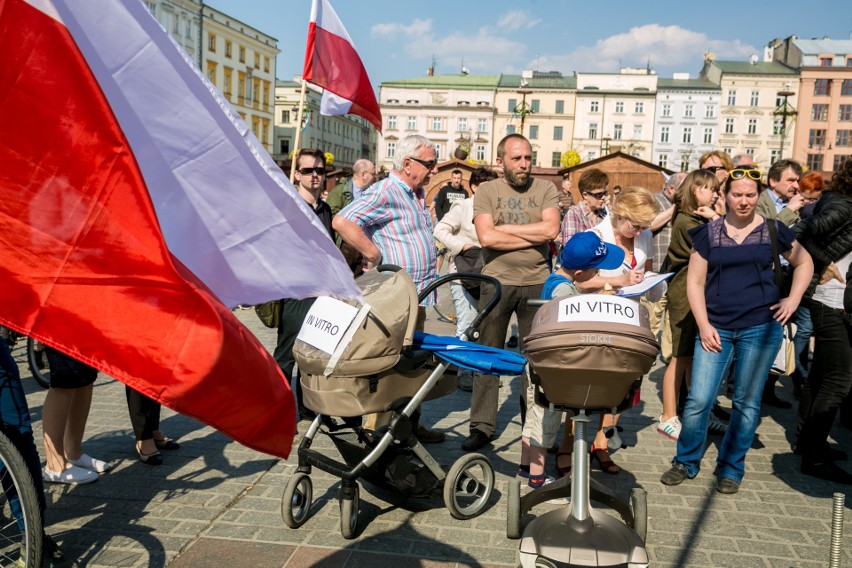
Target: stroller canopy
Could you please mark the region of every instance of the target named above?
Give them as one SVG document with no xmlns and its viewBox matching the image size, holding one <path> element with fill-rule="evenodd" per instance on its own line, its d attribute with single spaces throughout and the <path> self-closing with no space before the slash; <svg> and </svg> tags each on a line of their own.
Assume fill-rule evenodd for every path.
<svg viewBox="0 0 852 568">
<path fill-rule="evenodd" d="M 526 364 L 525 357 L 517 353 L 461 340 L 454 337 L 437 335 L 420 332 L 415 332 L 413 346 L 417 349 L 423 349 L 431 352 L 444 361 L 465 369 L 484 374 L 497 375 L 519 375 L 524 373 Z"/>
</svg>

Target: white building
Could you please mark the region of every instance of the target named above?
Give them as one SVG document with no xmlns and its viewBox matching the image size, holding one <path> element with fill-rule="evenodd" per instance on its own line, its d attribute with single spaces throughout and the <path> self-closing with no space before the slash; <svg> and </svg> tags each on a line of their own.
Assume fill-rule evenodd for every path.
<svg viewBox="0 0 852 568">
<path fill-rule="evenodd" d="M 155 17 L 171 36 L 190 56 L 200 69 L 202 51 L 201 36 L 199 32 L 201 26 L 202 0 L 145 0 L 144 3 L 149 11 Z"/>
<path fill-rule="evenodd" d="M 717 148 L 720 110 L 719 102 L 721 91 L 719 86 L 706 79 L 690 79 L 688 73 L 675 73 L 672 79 L 658 79 L 657 88 L 657 99 L 654 119 L 653 146 L 653 156 L 652 161 L 662 167 L 674 170 L 689 171 L 698 168 L 698 159 L 703 153 Z"/>
<path fill-rule="evenodd" d="M 305 148 L 316 148 L 334 155 L 334 168 L 350 166 L 357 160 L 363 158 L 375 161 L 377 132 L 371 123 L 359 116 L 354 115 L 336 116 L 323 116 L 319 113 L 322 89 L 308 83 L 308 88 L 304 110 L 311 112 L 303 118 L 304 128 L 301 135 L 300 147 Z M 294 149 L 298 109 L 301 93 L 301 77 L 296 77 L 290 81 L 277 80 L 275 88 L 274 147 L 273 157 L 278 163 L 283 163 Z"/>
<path fill-rule="evenodd" d="M 576 73 L 577 86 L 574 131 L 574 146 L 584 161 L 594 159 L 616 149 L 647 161 L 651 160 L 657 85 L 657 76 L 651 70 L 623 68 L 618 74 L 608 73 Z"/>
</svg>

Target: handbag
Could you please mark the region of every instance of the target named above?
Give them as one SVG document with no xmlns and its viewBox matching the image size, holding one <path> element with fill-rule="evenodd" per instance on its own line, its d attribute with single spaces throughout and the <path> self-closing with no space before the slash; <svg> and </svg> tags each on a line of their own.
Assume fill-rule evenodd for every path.
<svg viewBox="0 0 852 568">
<path fill-rule="evenodd" d="M 772 375 L 791 375 L 795 370 L 795 346 L 793 341 L 796 331 L 796 325 L 789 320 L 783 327 L 783 334 L 781 343 L 769 371 Z M 789 294 L 789 280 L 784 277 L 779 259 L 779 249 L 777 239 L 777 225 L 774 219 L 766 219 L 767 226 L 770 237 L 773 259 L 773 268 L 776 282 L 782 298 Z"/>
<path fill-rule="evenodd" d="M 454 260 L 457 272 L 462 273 L 468 273 L 481 274 L 484 264 L 483 252 L 481 247 L 473 246 L 461 252 L 455 256 Z M 470 295 L 476 299 L 479 299 L 480 293 L 480 280 L 466 279 L 461 279 L 461 284 Z"/>
</svg>

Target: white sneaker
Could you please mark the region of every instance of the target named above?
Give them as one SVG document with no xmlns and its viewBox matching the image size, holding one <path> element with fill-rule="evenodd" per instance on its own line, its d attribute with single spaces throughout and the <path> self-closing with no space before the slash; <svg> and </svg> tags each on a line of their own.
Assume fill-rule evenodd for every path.
<svg viewBox="0 0 852 568">
<path fill-rule="evenodd" d="M 711 414 L 709 418 L 708 427 L 708 433 L 713 434 L 720 435 L 724 435 L 728 430 L 728 424 L 719 420 L 716 416 Z"/>
<path fill-rule="evenodd" d="M 673 440 L 677 440 L 682 429 L 682 425 L 677 415 L 674 416 L 664 422 L 661 415 L 658 421 L 657 432 Z"/>
<path fill-rule="evenodd" d="M 66 458 L 72 465 L 91 471 L 98 473 L 104 473 L 111 470 L 111 466 L 107 463 L 101 460 L 93 458 L 83 452 L 78 459 L 74 460 Z"/>
<path fill-rule="evenodd" d="M 44 481 L 50 483 L 57 483 L 73 485 L 84 484 L 90 483 L 98 480 L 99 476 L 96 472 L 73 465 L 61 472 L 53 472 L 45 468 L 43 474 Z"/>
</svg>

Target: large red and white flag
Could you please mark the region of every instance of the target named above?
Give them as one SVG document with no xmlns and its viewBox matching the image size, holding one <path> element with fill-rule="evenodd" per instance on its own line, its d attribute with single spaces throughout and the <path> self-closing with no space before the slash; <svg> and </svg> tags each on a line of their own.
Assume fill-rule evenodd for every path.
<svg viewBox="0 0 852 568">
<path fill-rule="evenodd" d="M 321 105 L 321 114 L 332 116 L 354 114 L 363 117 L 371 123 L 381 132 L 382 128 L 381 113 L 371 84 L 365 68 L 349 35 L 335 12 L 327 0 L 313 0 L 303 72 L 303 79 L 324 89 Z"/>
<path fill-rule="evenodd" d="M 246 126 L 137 0 L 6 0 L 0 3 L 0 84 L 4 85 L 0 112 L 0 321 L 86 362 L 168 406 L 211 425 L 249 447 L 286 458 L 295 432 L 293 396 L 279 368 L 256 338 L 232 315 L 228 305 L 321 295 L 358 298 L 359 292 L 342 257 L 321 225 Z"/>
</svg>

